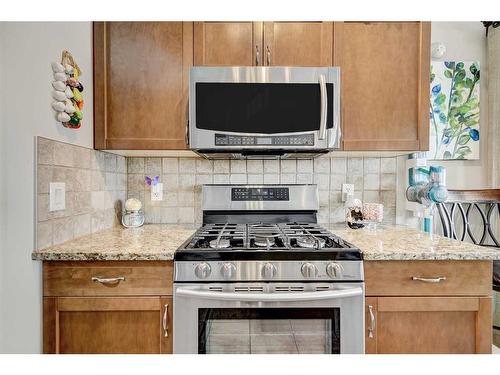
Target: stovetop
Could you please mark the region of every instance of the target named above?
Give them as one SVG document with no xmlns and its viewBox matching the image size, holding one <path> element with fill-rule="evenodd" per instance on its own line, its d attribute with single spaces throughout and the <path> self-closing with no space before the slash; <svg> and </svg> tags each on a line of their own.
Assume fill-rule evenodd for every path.
<svg viewBox="0 0 500 375">
<path fill-rule="evenodd" d="M 354 246 L 315 223 L 278 223 L 274 224 L 260 223 L 239 224 L 229 223 L 205 224 L 184 244 L 175 253 L 174 260 L 310 260 L 362 260 L 361 252 Z"/>
</svg>

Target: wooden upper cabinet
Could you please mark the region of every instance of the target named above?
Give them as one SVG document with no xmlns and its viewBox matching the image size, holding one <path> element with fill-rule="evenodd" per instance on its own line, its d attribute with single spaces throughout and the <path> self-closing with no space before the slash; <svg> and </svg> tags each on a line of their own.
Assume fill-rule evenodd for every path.
<svg viewBox="0 0 500 375">
<path fill-rule="evenodd" d="M 331 66 L 333 55 L 333 22 L 264 22 L 264 65 L 279 66 Z"/>
<path fill-rule="evenodd" d="M 186 149 L 185 139 L 188 109 L 187 105 L 189 69 L 193 61 L 193 25 L 188 22 L 95 22 L 94 26 L 94 105 L 95 149 Z"/>
<path fill-rule="evenodd" d="M 430 22 L 346 22 L 335 24 L 334 65 L 341 67 L 342 135 L 344 150 L 362 151 L 367 150 L 428 150 L 429 136 L 429 86 L 430 64 Z"/>
<path fill-rule="evenodd" d="M 194 22 L 194 65 L 215 66 L 246 66 L 261 65 L 262 53 L 262 22 Z"/>
</svg>

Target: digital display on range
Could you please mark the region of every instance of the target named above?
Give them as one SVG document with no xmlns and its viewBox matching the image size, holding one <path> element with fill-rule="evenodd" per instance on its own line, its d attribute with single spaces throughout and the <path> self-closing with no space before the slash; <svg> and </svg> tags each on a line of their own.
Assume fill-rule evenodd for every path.
<svg viewBox="0 0 500 375">
<path fill-rule="evenodd" d="M 289 201 L 289 188 L 274 188 L 232 188 L 232 201 Z"/>
</svg>

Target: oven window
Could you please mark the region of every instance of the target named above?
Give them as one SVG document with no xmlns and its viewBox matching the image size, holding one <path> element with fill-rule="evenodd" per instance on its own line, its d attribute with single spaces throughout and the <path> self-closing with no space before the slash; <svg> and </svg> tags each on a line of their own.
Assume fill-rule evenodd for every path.
<svg viewBox="0 0 500 375">
<path fill-rule="evenodd" d="M 340 308 L 203 308 L 198 310 L 198 353 L 204 354 L 340 354 Z"/>
<path fill-rule="evenodd" d="M 248 133 L 287 133 L 319 130 L 320 124 L 320 108 L 321 102 L 319 84 L 315 83 L 218 83 L 198 82 L 196 86 L 196 127 L 200 129 Z M 333 128 L 333 84 L 329 83 L 327 87 L 328 102 L 327 123 L 327 128 Z"/>
</svg>

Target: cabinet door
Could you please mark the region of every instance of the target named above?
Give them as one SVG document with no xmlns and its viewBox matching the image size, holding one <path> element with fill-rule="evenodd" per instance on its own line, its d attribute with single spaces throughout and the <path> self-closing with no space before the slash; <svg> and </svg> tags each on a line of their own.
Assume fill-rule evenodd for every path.
<svg viewBox="0 0 500 375">
<path fill-rule="evenodd" d="M 264 22 L 264 65 L 281 66 L 331 66 L 333 54 L 333 22 Z"/>
<path fill-rule="evenodd" d="M 492 334 L 491 323 L 491 298 L 457 297 L 368 297 L 366 301 L 366 332 L 365 352 L 370 353 L 390 354 L 445 353 L 491 353 L 491 338 Z M 370 306 L 373 312 L 373 321 L 370 315 Z M 373 327 L 371 337 L 368 331 Z"/>
<path fill-rule="evenodd" d="M 121 354 L 172 353 L 172 297 L 97 297 L 93 298 L 83 297 L 45 297 L 43 302 L 44 308 L 44 353 L 85 354 L 101 354 L 108 353 Z"/>
<path fill-rule="evenodd" d="M 95 22 L 94 27 L 94 102 L 95 149 L 131 150 L 136 149 L 185 149 L 189 68 L 192 64 L 193 57 L 192 22 Z"/>
<path fill-rule="evenodd" d="M 194 22 L 194 65 L 217 66 L 245 66 L 262 65 L 262 22 Z"/>
<path fill-rule="evenodd" d="M 430 65 L 430 24 L 425 22 L 346 22 L 335 24 L 335 42 L 334 65 L 340 66 L 341 72 L 343 143 L 344 150 L 354 150 L 358 151 L 369 150 L 429 150 L 429 87 Z"/>
</svg>

